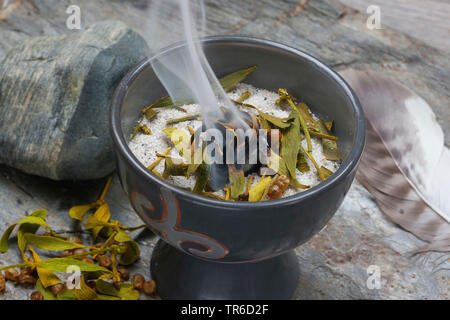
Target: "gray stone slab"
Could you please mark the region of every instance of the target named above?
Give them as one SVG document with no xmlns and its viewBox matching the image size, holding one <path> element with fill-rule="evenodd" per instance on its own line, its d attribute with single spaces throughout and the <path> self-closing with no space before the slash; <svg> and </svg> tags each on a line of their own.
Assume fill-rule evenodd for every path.
<svg viewBox="0 0 450 320">
<path fill-rule="evenodd" d="M 366 15 L 333 0 L 300 1 L 238 0 L 212 1 L 208 3 L 208 28 L 210 34 L 236 34 L 257 36 L 286 43 L 316 56 L 338 70 L 351 66 L 362 69 L 369 68 L 387 73 L 425 98 L 435 111 L 444 130 L 449 146 L 450 112 L 449 108 L 450 64 L 446 54 L 406 35 L 389 29 L 370 31 L 365 28 Z M 450 253 L 427 253 L 411 256 L 409 252 L 422 244 L 420 240 L 392 223 L 382 214 L 367 191 L 355 181 L 344 202 L 328 226 L 307 243 L 296 250 L 301 268 L 301 276 L 294 299 L 449 299 L 450 281 Z M 0 232 L 4 231 L 7 225 L 35 209 L 45 207 L 49 209 L 50 223 L 65 231 L 73 228 L 67 217 L 67 211 L 72 205 L 88 203 L 97 197 L 103 183 L 98 181 L 79 184 L 58 183 L 26 175 L 6 167 L 0 167 Z M 0 22 L 0 54 L 4 54 L 10 47 L 25 38 L 40 34 L 65 34 L 65 12 L 70 0 L 43 0 L 35 2 L 36 8 L 20 7 L 5 20 Z M 83 24 L 88 25 L 99 20 L 115 18 L 139 29 L 145 16 L 145 0 L 126 1 L 80 0 L 79 5 L 84 13 Z M 131 225 L 140 223 L 138 219 L 129 209 L 116 180 L 109 195 L 113 213 L 122 221 Z M 139 239 L 143 252 L 136 269 L 148 276 L 150 255 L 156 239 L 146 232 Z M 367 268 L 372 265 L 379 266 L 381 274 L 381 288 L 372 290 L 367 287 Z M 30 291 L 10 288 L 0 299 L 26 299 Z M 0 256 L 0 265 L 18 262 L 20 258 L 14 249 Z"/>
</svg>

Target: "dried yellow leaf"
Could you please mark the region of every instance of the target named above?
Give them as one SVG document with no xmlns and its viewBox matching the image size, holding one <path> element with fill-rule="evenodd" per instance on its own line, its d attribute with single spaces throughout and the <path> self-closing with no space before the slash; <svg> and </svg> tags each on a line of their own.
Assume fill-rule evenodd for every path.
<svg viewBox="0 0 450 320">
<path fill-rule="evenodd" d="M 271 177 L 263 177 L 256 185 L 249 190 L 249 202 L 253 202 L 260 201 L 265 191 L 269 186 L 271 181 Z"/>
</svg>

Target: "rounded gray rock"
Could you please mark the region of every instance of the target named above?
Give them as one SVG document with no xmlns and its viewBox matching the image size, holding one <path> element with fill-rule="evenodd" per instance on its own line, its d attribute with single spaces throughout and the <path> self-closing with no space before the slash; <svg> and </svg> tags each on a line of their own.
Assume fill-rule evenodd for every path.
<svg viewBox="0 0 450 320">
<path fill-rule="evenodd" d="M 146 42 L 140 35 L 121 22 L 113 21 L 105 21 L 94 25 L 85 31 L 56 37 L 41 37 L 33 38 L 12 49 L 0 63 L 0 162 L 28 173 L 56 180 L 86 180 L 104 177 L 114 169 L 113 156 L 109 133 L 108 114 L 113 93 L 123 75 L 147 55 L 148 49 Z"/>
</svg>

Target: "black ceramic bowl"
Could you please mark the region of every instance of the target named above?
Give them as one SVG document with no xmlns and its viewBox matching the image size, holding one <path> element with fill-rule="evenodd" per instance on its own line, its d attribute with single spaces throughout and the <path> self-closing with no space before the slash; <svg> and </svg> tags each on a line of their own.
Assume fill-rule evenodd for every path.
<svg viewBox="0 0 450 320">
<path fill-rule="evenodd" d="M 307 241 L 327 224 L 342 202 L 354 178 L 365 142 L 365 124 L 363 112 L 354 93 L 340 76 L 320 61 L 300 51 L 287 46 L 269 41 L 242 37 L 212 37 L 204 40 L 205 53 L 214 71 L 219 77 L 256 64 L 259 68 L 245 81 L 255 86 L 274 91 L 283 87 L 309 105 L 313 112 L 328 120 L 335 120 L 335 134 L 340 138 L 338 143 L 344 159 L 339 169 L 327 180 L 308 190 L 290 197 L 262 202 L 228 202 L 200 196 L 183 190 L 160 179 L 148 171 L 132 153 L 128 147 L 128 139 L 143 108 L 167 94 L 152 69 L 149 60 L 142 62 L 123 79 L 116 91 L 111 110 L 111 131 L 119 175 L 125 192 L 135 210 L 143 220 L 164 242 L 160 241 L 154 251 L 152 261 L 152 275 L 157 281 L 160 295 L 165 298 L 288 298 L 293 292 L 297 284 L 298 271 L 297 260 L 292 250 Z M 163 50 L 166 54 L 180 48 L 181 44 Z"/>
</svg>

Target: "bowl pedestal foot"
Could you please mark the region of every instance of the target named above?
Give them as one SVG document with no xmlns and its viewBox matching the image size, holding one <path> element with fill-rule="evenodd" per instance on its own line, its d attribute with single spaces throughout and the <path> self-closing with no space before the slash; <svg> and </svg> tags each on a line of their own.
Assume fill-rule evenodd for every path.
<svg viewBox="0 0 450 320">
<path fill-rule="evenodd" d="M 152 278 L 156 281 L 159 295 L 164 299 L 190 299 L 194 300 L 201 299 L 250 299 L 254 300 L 273 299 L 290 299 L 297 287 L 299 274 L 299 266 L 297 258 L 293 251 L 272 258 L 257 262 L 228 264 L 212 262 L 196 258 L 172 247 L 160 239 L 153 251 L 151 262 L 151 270 Z"/>
</svg>

